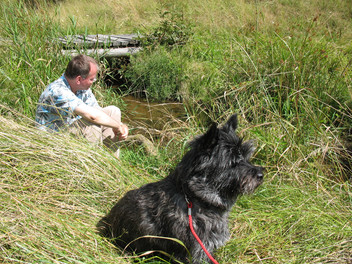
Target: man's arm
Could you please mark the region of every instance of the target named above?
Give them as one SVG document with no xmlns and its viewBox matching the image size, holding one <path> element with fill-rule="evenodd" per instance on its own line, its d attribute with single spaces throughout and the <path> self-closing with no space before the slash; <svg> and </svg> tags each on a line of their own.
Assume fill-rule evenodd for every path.
<svg viewBox="0 0 352 264">
<path fill-rule="evenodd" d="M 75 115 L 80 115 L 83 119 L 90 122 L 94 124 L 103 126 L 110 127 L 112 128 L 115 134 L 119 134 L 120 140 L 126 139 L 128 134 L 128 127 L 124 124 L 121 122 L 115 120 L 101 110 L 97 108 L 92 107 L 85 104 L 76 107 L 74 111 Z"/>
</svg>

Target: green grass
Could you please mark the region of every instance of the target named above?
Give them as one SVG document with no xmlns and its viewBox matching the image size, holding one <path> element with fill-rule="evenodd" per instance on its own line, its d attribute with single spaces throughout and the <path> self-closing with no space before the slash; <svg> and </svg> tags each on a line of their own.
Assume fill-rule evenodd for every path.
<svg viewBox="0 0 352 264">
<path fill-rule="evenodd" d="M 350 257 L 350 240 L 348 236 L 344 238 L 340 236 L 342 232 L 350 233 L 350 213 L 342 208 L 346 202 L 344 199 L 332 201 L 330 194 L 324 193 L 324 189 L 313 190 L 308 187 L 298 186 L 293 186 L 289 183 L 278 184 L 276 182 L 266 184 L 255 196 L 241 200 L 237 204 L 231 219 L 234 223 L 233 232 L 233 239 L 230 248 L 236 248 L 236 255 L 241 255 L 245 260 L 237 263 L 253 263 L 262 259 L 267 263 L 320 263 L 325 261 L 339 249 L 339 255 L 333 256 L 331 260 L 336 263 L 343 262 L 344 258 Z M 345 194 L 350 195 L 350 190 L 343 188 L 341 189 Z"/>
<path fill-rule="evenodd" d="M 141 168 L 127 166 L 115 159 L 111 153 L 102 149 L 95 149 L 85 143 L 64 135 L 60 136 L 49 133 L 43 133 L 32 127 L 28 121 L 21 124 L 1 118 L 1 194 L 1 232 L 2 240 L 1 245 L 2 253 L 0 259 L 4 262 L 15 262 L 22 261 L 29 263 L 47 262 L 108 263 L 120 258 L 107 243 L 102 240 L 95 232 L 95 224 L 119 196 L 131 188 L 135 188 L 149 179 L 148 174 Z"/>
<path fill-rule="evenodd" d="M 165 152 L 157 157 L 146 157 L 141 150 L 123 149 L 120 161 L 105 149 L 95 148 L 69 136 L 42 132 L 32 127 L 29 121 L 24 117 L 21 123 L 2 117 L 0 127 L 1 179 L 1 239 L 2 261 L 8 263 L 24 262 L 29 263 L 47 262 L 52 263 L 124 263 L 129 262 L 125 255 L 95 233 L 95 224 L 127 190 L 164 177 L 177 160 L 168 161 Z M 216 257 L 220 263 L 308 263 L 349 263 L 344 261 L 351 258 L 352 210 L 352 190 L 349 183 L 328 182 L 324 175 L 310 175 L 304 169 L 292 168 L 281 172 L 270 168 L 265 182 L 254 195 L 241 197 L 233 209 L 229 222 L 231 238 L 228 244 L 217 252 Z"/>
<path fill-rule="evenodd" d="M 223 123 L 231 113 L 239 113 L 239 135 L 256 140 L 257 150 L 253 162 L 266 168 L 265 182 L 254 195 L 241 197 L 232 210 L 229 221 L 231 240 L 214 255 L 220 263 L 352 263 L 352 227 L 351 147 L 352 103 L 351 77 L 352 49 L 351 42 L 352 30 L 350 26 L 352 7 L 345 1 L 214 1 L 130 1 L 102 0 L 99 4 L 83 1 L 6 0 L 1 2 L 0 29 L 0 168 L 0 262 L 9 263 L 133 263 L 132 259 L 96 234 L 95 224 L 126 191 L 165 177 L 180 159 L 185 151 L 186 142 L 195 135 L 204 131 L 211 120 Z M 43 133 L 32 127 L 37 99 L 45 86 L 61 75 L 70 57 L 63 57 L 55 38 L 68 34 L 121 34 L 138 32 L 151 36 L 163 36 L 158 43 L 146 43 L 145 52 L 131 58 L 131 63 L 121 72 L 127 83 L 128 92 L 147 92 L 149 100 L 173 99 L 183 101 L 187 114 L 187 122 L 181 122 L 172 130 L 158 131 L 158 137 L 152 138 L 159 153 L 155 156 L 145 155 L 143 148 L 123 145 L 121 160 L 116 160 L 108 150 L 91 146 L 84 141 L 65 135 Z M 102 105 L 115 104 L 124 108 L 120 97 L 101 80 L 92 88 Z M 104 75 L 110 73 L 103 59 L 97 58 L 103 62 Z M 169 10 L 169 16 L 159 16 Z"/>
</svg>

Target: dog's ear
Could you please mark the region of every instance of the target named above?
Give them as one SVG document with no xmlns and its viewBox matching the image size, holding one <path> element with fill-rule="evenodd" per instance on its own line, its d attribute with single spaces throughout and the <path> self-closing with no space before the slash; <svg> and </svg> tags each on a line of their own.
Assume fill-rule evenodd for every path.
<svg viewBox="0 0 352 264">
<path fill-rule="evenodd" d="M 212 123 L 212 124 L 206 133 L 199 137 L 198 140 L 198 146 L 200 146 L 205 149 L 210 147 L 218 141 L 219 135 L 219 131 L 216 123 Z"/>
<path fill-rule="evenodd" d="M 235 129 L 236 131 L 238 125 L 238 121 L 237 114 L 233 114 L 225 124 L 223 127 L 223 130 L 229 133 L 230 132 L 235 132 Z"/>
</svg>

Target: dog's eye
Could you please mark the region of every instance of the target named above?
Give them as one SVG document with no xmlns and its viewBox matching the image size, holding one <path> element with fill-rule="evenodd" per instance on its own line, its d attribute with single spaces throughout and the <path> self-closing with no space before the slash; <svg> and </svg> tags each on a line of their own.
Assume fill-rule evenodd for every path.
<svg viewBox="0 0 352 264">
<path fill-rule="evenodd" d="M 242 154 L 240 153 L 239 153 L 236 159 L 236 163 L 239 163 L 245 160 Z"/>
<path fill-rule="evenodd" d="M 238 164 L 244 161 L 244 159 L 241 155 L 239 156 L 238 156 L 235 158 L 231 160 L 231 166 L 233 167 L 238 166 Z"/>
</svg>

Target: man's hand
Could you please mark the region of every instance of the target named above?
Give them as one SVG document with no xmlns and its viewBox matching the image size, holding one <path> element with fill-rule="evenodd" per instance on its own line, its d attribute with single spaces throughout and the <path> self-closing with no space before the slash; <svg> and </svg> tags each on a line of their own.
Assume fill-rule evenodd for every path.
<svg viewBox="0 0 352 264">
<path fill-rule="evenodd" d="M 128 134 L 128 128 L 125 124 L 121 123 L 122 124 L 118 127 L 120 128 L 113 128 L 113 131 L 117 137 L 117 135 L 119 136 L 119 140 L 125 140 L 127 138 Z"/>
</svg>

